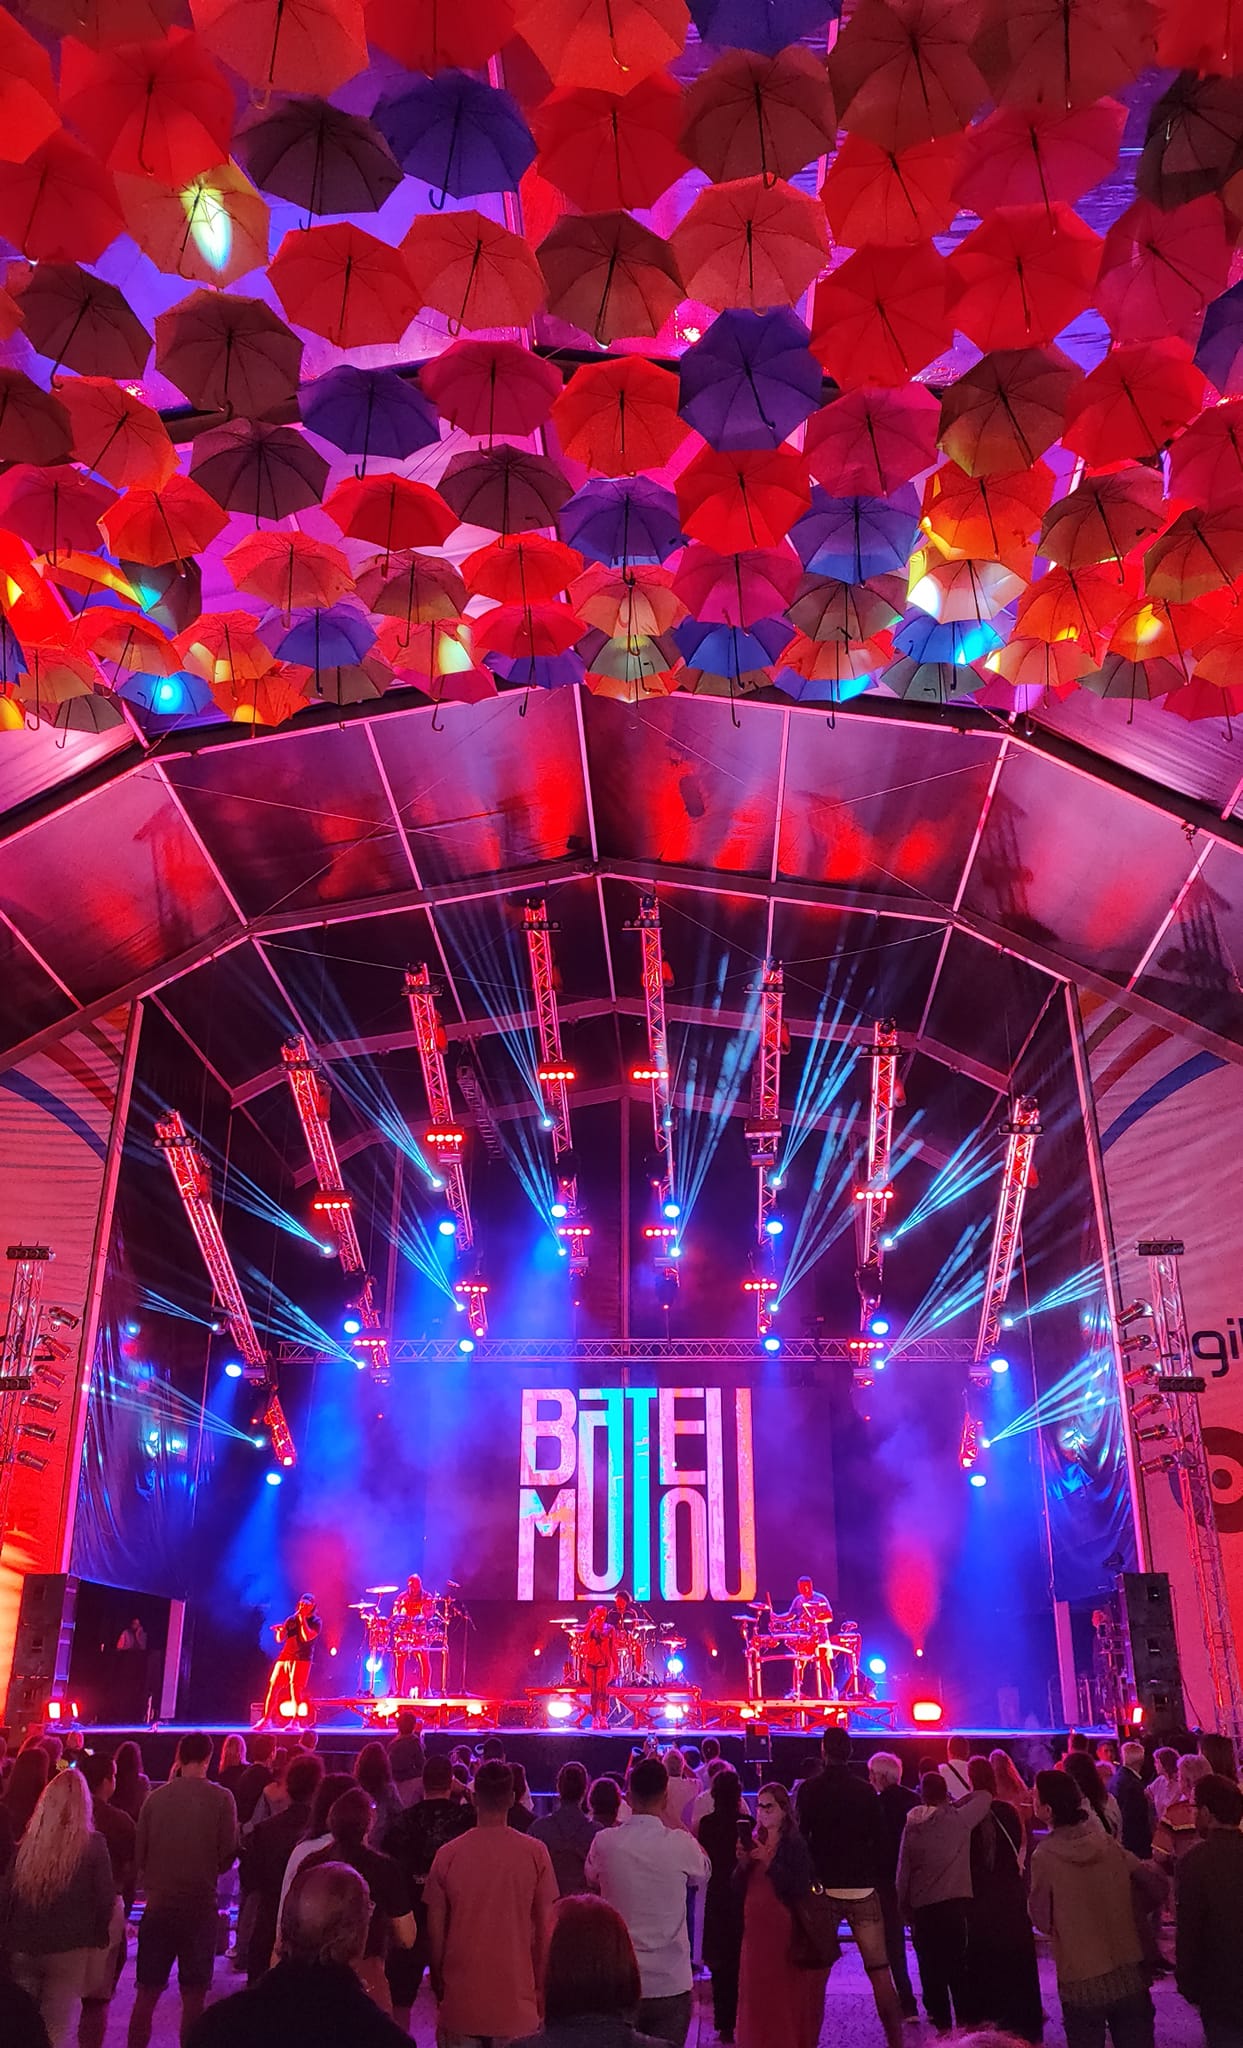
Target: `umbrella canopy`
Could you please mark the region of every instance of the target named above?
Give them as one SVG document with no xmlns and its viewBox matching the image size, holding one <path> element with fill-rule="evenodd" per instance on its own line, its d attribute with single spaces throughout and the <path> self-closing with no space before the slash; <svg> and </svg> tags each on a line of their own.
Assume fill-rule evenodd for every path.
<svg viewBox="0 0 1243 2048">
<path fill-rule="evenodd" d="M 363 614 L 344 604 L 326 608 L 311 608 L 295 615 L 291 622 L 277 621 L 270 628 L 266 622 L 260 633 L 278 659 L 319 671 L 323 669 L 357 664 L 375 644 L 375 630 Z"/>
<path fill-rule="evenodd" d="M 54 134 L 20 165 L 0 161 L 0 233 L 32 261 L 95 262 L 126 226 L 113 176 L 87 149 L 65 134 Z"/>
<path fill-rule="evenodd" d="M 238 590 L 251 594 L 287 613 L 300 606 L 332 606 L 354 589 L 354 580 L 344 554 L 332 545 L 295 531 L 277 534 L 257 533 L 249 536 L 225 554 L 223 565 Z"/>
<path fill-rule="evenodd" d="M 684 543 L 674 494 L 644 477 L 587 482 L 564 503 L 557 520 L 560 535 L 592 560 L 610 566 L 662 563 Z"/>
<path fill-rule="evenodd" d="M 1237 78 L 1184 76 L 1176 79 L 1152 105 L 1145 142 L 1136 171 L 1136 184 L 1140 193 L 1162 209 L 1173 209 L 1205 195 L 1221 191 L 1243 161 L 1243 91 Z"/>
<path fill-rule="evenodd" d="M 857 249 L 866 244 L 902 247 L 919 244 L 948 229 L 958 209 L 955 187 L 962 146 L 956 135 L 914 143 L 899 151 L 887 149 L 861 135 L 847 135 L 829 167 L 821 193 L 834 240 Z"/>
<path fill-rule="evenodd" d="M 1106 235 L 1095 299 L 1117 341 L 1158 340 L 1175 334 L 1195 342 L 1208 304 L 1225 289 L 1229 279 L 1233 235 L 1219 200 L 1212 195 L 1166 212 L 1141 198 L 1116 219 Z"/>
<path fill-rule="evenodd" d="M 1185 344 L 1173 339 L 1118 346 L 1110 352 L 1071 394 L 1062 438 L 1064 445 L 1098 468 L 1157 455 L 1200 409 L 1207 387 Z"/>
<path fill-rule="evenodd" d="M 0 461 L 28 464 L 55 464 L 67 461 L 71 452 L 73 435 L 70 416 L 59 397 L 43 390 L 21 371 L 13 368 L 0 368 Z"/>
<path fill-rule="evenodd" d="M 865 387 L 844 394 L 809 419 L 804 447 L 812 477 L 840 495 L 882 496 L 935 463 L 941 409 L 934 395 L 922 385 L 902 387 Z"/>
<path fill-rule="evenodd" d="M 793 306 L 827 262 L 827 230 L 822 206 L 783 180 L 756 176 L 713 185 L 700 192 L 672 235 L 673 252 L 688 294 L 717 309 L 737 307 L 759 311 L 769 307 Z"/>
<path fill-rule="evenodd" d="M 1020 635 L 1052 642 L 1071 638 L 1091 649 L 1108 633 L 1122 605 L 1133 595 L 1138 581 L 1133 569 L 1115 563 L 1104 567 L 1054 568 L 1030 587 L 1016 604 L 1016 625 Z"/>
<path fill-rule="evenodd" d="M 689 22 L 685 0 L 513 0 L 516 29 L 558 85 L 624 89 L 626 83 L 649 75 L 679 55 L 685 43 Z"/>
<path fill-rule="evenodd" d="M 1184 511 L 1144 553 L 1145 584 L 1149 595 L 1182 604 L 1225 588 L 1243 576 L 1243 504 Z"/>
<path fill-rule="evenodd" d="M 307 707 L 308 701 L 304 688 L 305 672 L 290 665 L 274 664 L 262 677 L 237 682 L 222 680 L 213 687 L 214 699 L 235 723 L 276 727 Z"/>
<path fill-rule="evenodd" d="M 1218 503 L 1243 496 L 1243 399 L 1228 399 L 1201 412 L 1174 440 L 1169 453 L 1170 491 L 1174 496 L 1203 504 Z"/>
<path fill-rule="evenodd" d="M 948 347 L 953 325 L 948 308 L 946 262 L 928 242 L 908 248 L 862 248 L 817 283 L 814 295 L 812 345 L 823 367 L 843 386 L 852 388 L 868 384 L 903 384 Z"/>
<path fill-rule="evenodd" d="M 721 452 L 706 447 L 693 457 L 676 481 L 676 495 L 682 527 L 687 535 L 723 553 L 774 546 L 789 533 L 792 523 L 810 507 L 810 491 L 805 460 L 793 448 L 783 446 L 773 450 Z"/>
<path fill-rule="evenodd" d="M 89 377 L 134 378 L 142 376 L 151 347 L 151 337 L 116 286 L 94 276 L 76 264 L 41 263 L 32 270 L 17 295 L 27 336 L 38 353 L 53 359 L 53 372 L 63 364 Z"/>
<path fill-rule="evenodd" d="M 268 261 L 269 209 L 260 194 L 236 164 L 229 162 L 202 172 L 176 192 L 142 178 L 119 175 L 117 185 L 129 233 L 159 269 L 200 283 L 226 286 Z"/>
<path fill-rule="evenodd" d="M 476 453 L 463 453 L 452 458 L 441 481 L 441 495 L 462 522 L 507 535 L 554 525 L 557 513 L 571 495 L 571 486 L 554 461 L 503 443 Z"/>
<path fill-rule="evenodd" d="M 826 10 L 823 0 L 691 0 L 690 12 L 702 41 L 719 46 L 734 46 L 770 55 L 818 30 L 823 30 Z"/>
<path fill-rule="evenodd" d="M 802 578 L 802 564 L 790 547 L 754 549 L 723 555 L 694 542 L 684 552 L 672 583 L 678 597 L 697 620 L 748 627 L 787 608 Z"/>
<path fill-rule="evenodd" d="M 546 603 L 556 598 L 583 569 L 582 553 L 564 543 L 535 533 L 516 539 L 498 540 L 474 552 L 462 564 L 462 577 L 470 596 L 483 595 L 502 604 L 526 605 Z M 575 633 L 564 645 L 572 644 Z"/>
<path fill-rule="evenodd" d="M 567 653 L 583 633 L 583 623 L 564 605 L 552 603 L 538 604 L 500 604 L 477 621 L 472 629 L 475 651 L 482 656 L 497 654 L 516 660 L 546 658 Z"/>
<path fill-rule="evenodd" d="M 889 580 L 899 587 L 887 595 L 885 581 L 878 578 L 876 584 L 853 585 L 806 570 L 800 578 L 793 598 L 786 606 L 787 615 L 806 638 L 817 643 L 833 642 L 846 647 L 870 645 L 897 622 L 901 615 L 903 584 L 898 576 Z"/>
<path fill-rule="evenodd" d="M 160 414 L 111 378 L 70 378 L 59 383 L 57 396 L 70 419 L 74 458 L 121 491 L 132 485 L 158 488 L 169 480 L 176 467 L 176 453 Z M 0 447 L 2 443 L 2 418 L 0 414 Z"/>
<path fill-rule="evenodd" d="M 1188 680 L 1188 670 L 1180 663 L 1160 657 L 1144 661 L 1131 661 L 1118 654 L 1107 653 L 1098 669 L 1085 673 L 1080 679 L 1081 687 L 1104 699 L 1122 699 L 1131 703 L 1153 699 L 1184 687 Z"/>
<path fill-rule="evenodd" d="M 417 217 L 401 247 L 419 304 L 444 313 L 454 334 L 462 327 L 525 327 L 544 303 L 544 276 L 533 252 L 523 238 L 473 210 Z"/>
<path fill-rule="evenodd" d="M 1206 309 L 1195 351 L 1195 364 L 1224 398 L 1243 394 L 1243 280 L 1214 299 Z"/>
<path fill-rule="evenodd" d="M 161 629 L 138 612 L 111 608 L 85 611 L 78 620 L 74 634 L 75 647 L 89 651 L 97 659 L 125 671 L 167 676 L 175 673 L 179 665 L 179 656 L 175 645 Z"/>
<path fill-rule="evenodd" d="M 942 547 L 963 554 L 1008 561 L 1016 557 L 1021 561 L 1030 556 L 1032 542 L 1052 498 L 1054 479 L 1049 467 L 1039 462 L 1024 470 L 972 478 L 955 463 L 945 463 L 930 476 L 924 489 L 924 525 Z"/>
<path fill-rule="evenodd" d="M 216 501 L 194 480 L 175 473 L 160 488 L 131 488 L 103 513 L 99 521 L 112 552 L 128 561 L 153 567 L 192 558 L 210 544 L 227 524 L 227 516 Z"/>
<path fill-rule="evenodd" d="M 370 541 L 391 556 L 392 551 L 442 545 L 458 522 L 443 498 L 431 487 L 396 475 L 389 474 L 348 480 L 336 485 L 324 503 L 325 513 L 345 536 Z"/>
<path fill-rule="evenodd" d="M 6 11 L 0 21 L 0 155 L 5 161 L 22 162 L 59 130 L 60 124 L 56 87 L 46 50 Z"/>
<path fill-rule="evenodd" d="M 359 573 L 356 584 L 359 597 L 370 612 L 404 623 L 408 635 L 412 627 L 460 617 L 469 599 L 460 571 L 443 559 L 411 550 L 400 557 L 379 560 Z"/>
<path fill-rule="evenodd" d="M 764 671 L 781 653 L 793 637 L 793 629 L 784 618 L 759 619 L 748 628 L 687 619 L 674 629 L 671 637 L 689 666 L 726 679 L 738 679 L 755 671 Z"/>
<path fill-rule="evenodd" d="M 1108 176 L 1116 163 L 1126 121 L 1126 108 L 1116 100 L 1106 98 L 1067 110 L 1052 102 L 999 107 L 965 132 L 956 196 L 959 204 L 982 216 L 1000 206 L 1073 202 Z"/>
<path fill-rule="evenodd" d="M 1071 394 L 1084 373 L 1056 348 L 1004 350 L 986 355 L 943 391 L 940 445 L 969 476 L 1000 475 L 1030 466 L 1058 440 Z"/>
<path fill-rule="evenodd" d="M 198 290 L 154 320 L 156 366 L 190 401 L 206 410 L 222 410 L 256 418 L 297 397 L 303 344 L 262 300 Z"/>
<path fill-rule="evenodd" d="M 533 114 L 539 172 L 584 212 L 649 207 L 691 167 L 679 144 L 683 97 L 674 80 L 659 72 L 617 92 L 581 86 L 552 94 Z"/>
<path fill-rule="evenodd" d="M 579 367 L 552 406 L 552 417 L 564 455 L 600 473 L 614 476 L 663 466 L 686 438 L 687 424 L 678 414 L 679 380 L 671 371 L 637 356 L 622 356 L 611 361 Z"/>
<path fill-rule="evenodd" d="M 515 189 L 536 155 L 535 142 L 513 96 L 458 69 L 448 69 L 386 95 L 376 104 L 373 118 L 405 172 L 426 182 L 434 193 L 460 198 Z"/>
<path fill-rule="evenodd" d="M 851 497 L 835 498 L 817 486 L 812 489 L 810 508 L 790 530 L 790 538 L 806 568 L 854 585 L 905 568 L 919 530 L 919 499 L 909 484 L 886 498 Z"/>
<path fill-rule="evenodd" d="M 402 254 L 347 220 L 288 231 L 268 269 L 269 280 L 290 320 L 344 349 L 399 341 L 419 309 L 419 297 Z"/>
<path fill-rule="evenodd" d="M 294 429 L 246 420 L 235 420 L 201 434 L 195 444 L 191 477 L 226 510 L 246 513 L 256 519 L 283 519 L 320 502 L 329 477 L 329 465 L 308 440 Z"/>
<path fill-rule="evenodd" d="M 1106 562 L 1119 563 L 1161 528 L 1166 518 L 1160 473 L 1144 468 L 1129 468 L 1112 475 L 1086 478 L 1071 492 L 1053 504 L 1041 523 L 1040 550 L 1056 563 L 1071 569 Z"/>
<path fill-rule="evenodd" d="M 375 212 L 401 182 L 401 169 L 378 130 L 362 116 L 340 110 L 321 98 L 290 98 L 238 133 L 235 153 L 257 186 L 316 215 Z"/>
<path fill-rule="evenodd" d="M 971 42 L 977 13 L 946 0 L 862 0 L 833 47 L 829 66 L 840 120 L 851 131 L 892 150 L 961 130 L 989 94 L 973 56 Z"/>
<path fill-rule="evenodd" d="M 553 404 L 564 387 L 559 369 L 516 343 L 500 340 L 469 339 L 456 341 L 439 356 L 421 366 L 419 386 L 439 412 L 450 424 L 468 433 L 493 438 L 496 434 L 520 436 L 534 432 L 550 415 Z M 542 280 L 536 273 L 542 295 Z"/>
<path fill-rule="evenodd" d="M 715 59 L 688 87 L 682 105 L 682 146 L 694 163 L 716 182 L 757 176 L 787 179 L 832 149 L 837 125 L 827 71 L 812 51 L 793 43 L 769 55 L 747 49 L 729 49 Z"/>
<path fill-rule="evenodd" d="M 822 372 L 811 351 L 808 330 L 792 311 L 779 307 L 761 314 L 736 308 L 721 313 L 700 340 L 684 351 L 679 361 L 680 409 L 683 419 L 715 449 L 774 448 L 814 411 L 822 394 Z"/>
<path fill-rule="evenodd" d="M 1099 268 L 1103 242 L 1068 206 L 1056 201 L 1048 205 L 997 208 L 958 245 L 948 262 L 954 323 L 984 352 L 1047 345 L 1088 307 Z"/>
<path fill-rule="evenodd" d="M 1086 105 L 1133 81 L 1155 58 L 1152 10 L 1145 0 L 1020 0 L 1012 7 L 1007 0 L 984 0 L 973 52 L 994 99 L 1009 104 L 1048 103 L 1067 108 Z"/>
<path fill-rule="evenodd" d="M 642 566 L 618 572 L 593 563 L 570 585 L 570 603 L 588 625 L 612 637 L 653 637 L 666 632 L 685 615 L 685 606 L 673 590 L 670 572 L 655 566 Z"/>
<path fill-rule="evenodd" d="M 1014 692 L 1010 708 L 1023 711 L 1033 709 L 1048 693 L 1058 698 L 1068 695 L 1093 665 L 1094 655 L 1077 640 L 1066 638 L 1050 642 L 1013 636 L 1006 644 L 986 657 L 986 668 L 1002 678 Z"/>
<path fill-rule="evenodd" d="M 515 26 L 512 0 L 471 0 L 470 7 L 456 7 L 443 0 L 364 0 L 368 37 L 377 47 L 397 58 L 406 69 L 432 74 L 449 66 L 473 70 L 483 68 L 511 37 Z"/>
<path fill-rule="evenodd" d="M 390 369 L 370 370 L 343 363 L 326 372 L 300 392 L 300 410 L 305 427 L 344 452 L 362 455 L 364 466 L 370 454 L 399 460 L 440 440 L 439 420 L 434 409 L 415 383 Z"/>
<path fill-rule="evenodd" d="M 93 51 L 69 35 L 62 40 L 60 82 L 62 111 L 106 169 L 151 177 L 174 190 L 230 156 L 235 100 L 227 81 L 196 36 L 174 28 L 159 38 Z"/>
<path fill-rule="evenodd" d="M 342 86 L 367 66 L 368 59 L 362 0 L 191 0 L 194 23 L 209 50 L 252 86 L 265 91 L 327 94 Z"/>
<path fill-rule="evenodd" d="M 90 553 L 99 546 L 99 522 L 116 501 L 116 494 L 107 486 L 66 467 L 48 470 L 18 461 L 0 477 L 0 525 L 27 541 L 34 551 L 53 559 L 71 548 Z"/>
<path fill-rule="evenodd" d="M 271 672 L 275 658 L 257 633 L 258 620 L 251 613 L 239 610 L 204 614 L 176 636 L 175 644 L 180 662 L 188 670 L 204 679 L 215 689 L 221 686 L 244 686 Z"/>
<path fill-rule="evenodd" d="M 940 622 L 978 622 L 992 618 L 1018 597 L 1026 586 L 1026 579 L 996 561 L 965 558 L 946 563 L 933 563 L 912 581 L 909 593 L 911 605 L 928 613 Z"/>
<path fill-rule="evenodd" d="M 672 245 L 622 211 L 606 213 L 565 217 L 543 238 L 536 252 L 546 286 L 549 312 L 603 343 L 622 337 L 654 336 L 686 293 Z"/>
</svg>

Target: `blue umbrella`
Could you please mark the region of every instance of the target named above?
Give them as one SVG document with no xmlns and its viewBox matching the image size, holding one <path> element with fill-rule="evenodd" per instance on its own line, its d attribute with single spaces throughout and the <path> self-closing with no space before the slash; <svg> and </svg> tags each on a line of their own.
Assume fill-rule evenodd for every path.
<svg viewBox="0 0 1243 2048">
<path fill-rule="evenodd" d="M 745 672 L 768 667 L 793 636 L 794 627 L 784 618 L 771 618 L 756 622 L 748 629 L 687 619 L 674 627 L 672 636 L 689 665 L 726 678 L 736 679 Z"/>
<path fill-rule="evenodd" d="M 329 608 L 315 608 L 293 613 L 292 623 L 286 629 L 278 614 L 263 623 L 262 636 L 278 658 L 316 670 L 355 666 L 375 643 L 376 633 L 370 622 L 359 612 L 340 604 Z"/>
<path fill-rule="evenodd" d="M 974 620 L 941 622 L 916 609 L 902 621 L 893 634 L 894 645 L 900 654 L 925 663 L 965 664 L 981 659 L 1003 642 L 1003 636 L 990 622 Z"/>
<path fill-rule="evenodd" d="M 788 45 L 824 30 L 828 21 L 840 16 L 842 0 L 689 0 L 690 12 L 702 40 L 721 47 L 754 50 L 772 57 Z"/>
<path fill-rule="evenodd" d="M 808 679 L 792 669 L 782 667 L 774 672 L 774 684 L 797 702 L 840 706 L 867 692 L 876 677 L 872 674 L 834 678 Z"/>
<path fill-rule="evenodd" d="M 574 649 L 558 655 L 509 657 L 490 653 L 484 657 L 485 664 L 499 677 L 513 685 L 547 690 L 568 686 L 580 681 L 584 673 L 584 661 Z"/>
<path fill-rule="evenodd" d="M 806 568 L 848 583 L 861 583 L 869 578 L 904 568 L 919 531 L 920 499 L 913 487 L 905 484 L 887 498 L 855 497 L 835 498 L 819 487 L 813 487 L 811 508 L 791 527 L 790 538 Z"/>
<path fill-rule="evenodd" d="M 13 685 L 22 676 L 29 672 L 29 666 L 22 648 L 7 619 L 0 614 L 0 686 Z"/>
<path fill-rule="evenodd" d="M 182 719 L 212 712 L 218 717 L 222 715 L 206 683 L 190 671 L 163 675 L 136 672 L 122 675 L 115 684 L 116 694 L 142 709 L 161 717 Z"/>
<path fill-rule="evenodd" d="M 562 539 L 595 561 L 610 566 L 660 563 L 686 542 L 680 529 L 676 500 L 671 492 L 642 477 L 591 481 L 580 488 L 561 508 L 557 522 Z"/>
<path fill-rule="evenodd" d="M 372 117 L 407 173 L 426 181 L 434 193 L 461 198 L 515 189 L 537 153 L 534 140 L 513 96 L 460 70 L 447 69 L 379 100 Z"/>
<path fill-rule="evenodd" d="M 344 452 L 363 456 L 363 470 L 370 455 L 401 459 L 440 439 L 440 422 L 438 414 L 415 385 L 391 369 L 367 369 L 342 363 L 303 387 L 300 396 L 301 418 L 311 431 Z"/>
<path fill-rule="evenodd" d="M 1195 352 L 1195 363 L 1223 397 L 1239 395 L 1243 390 L 1243 282 L 1239 282 L 1211 301 L 1205 311 Z"/>
<path fill-rule="evenodd" d="M 823 372 L 811 352 L 808 328 L 790 309 L 779 308 L 760 313 L 739 309 L 721 311 L 701 340 L 686 350 L 679 361 L 680 415 L 716 450 L 775 448 L 822 403 Z"/>
</svg>

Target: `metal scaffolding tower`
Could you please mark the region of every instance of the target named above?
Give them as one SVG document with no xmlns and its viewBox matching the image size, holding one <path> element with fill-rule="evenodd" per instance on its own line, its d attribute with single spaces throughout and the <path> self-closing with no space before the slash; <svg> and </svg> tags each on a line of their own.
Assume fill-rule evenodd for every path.
<svg viewBox="0 0 1243 2048">
<path fill-rule="evenodd" d="M 1007 1140 L 1002 1179 L 974 1353 L 974 1366 L 984 1366 L 998 1343 L 1002 1311 L 1009 1292 L 1020 1239 L 1023 1210 L 1032 1175 L 1033 1148 L 1041 1129 L 1037 1104 L 1032 1097 L 1016 1097 L 1002 1131 Z M 976 1382 L 987 1384 L 988 1370 L 971 1375 Z"/>
<path fill-rule="evenodd" d="M 874 1023 L 872 1043 L 863 1054 L 871 1063 L 870 1109 L 866 1180 L 853 1190 L 856 1209 L 857 1286 L 860 1298 L 860 1329 L 865 1331 L 881 1300 L 885 1225 L 893 1195 L 891 1168 L 894 1111 L 898 1094 L 898 1035 L 895 1023 L 887 1020 Z"/>
<path fill-rule="evenodd" d="M 776 1176 L 781 1140 L 780 1087 L 783 1023 L 783 970 L 779 962 L 766 961 L 758 992 L 760 1005 L 758 1058 L 753 1079 L 752 1114 L 744 1132 L 757 1177 L 756 1244 L 755 1267 L 756 1278 L 775 1279 L 776 1236 L 769 1228 L 775 1213 L 778 1192 Z M 761 1338 L 771 1329 L 776 1288 L 755 1289 L 757 1333 Z"/>
<path fill-rule="evenodd" d="M 347 1273 L 363 1272 L 364 1261 L 353 1218 L 351 1198 L 346 1192 L 329 1124 L 330 1088 L 303 1035 L 294 1034 L 281 1047 L 281 1057 L 317 1179 L 317 1190 L 311 1206 L 332 1237 L 342 1269 Z"/>
</svg>

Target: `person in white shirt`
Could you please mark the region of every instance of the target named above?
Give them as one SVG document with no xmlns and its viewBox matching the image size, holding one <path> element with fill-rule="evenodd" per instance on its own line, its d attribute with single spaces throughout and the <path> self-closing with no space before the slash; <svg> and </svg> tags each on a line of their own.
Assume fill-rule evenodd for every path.
<svg viewBox="0 0 1243 2048">
<path fill-rule="evenodd" d="M 954 1801 L 970 1795 L 974 1789 L 971 1783 L 967 1767 L 971 1752 L 968 1738 L 961 1736 L 950 1736 L 947 1745 L 947 1761 L 938 1767 L 939 1773 L 947 1787 L 950 1800 Z"/>
<path fill-rule="evenodd" d="M 714 1803 L 712 1795 L 712 1780 L 721 1771 L 730 1768 L 723 1758 L 717 1756 L 712 1759 L 708 1766 L 708 1775 L 707 1788 L 696 1797 L 691 1806 L 687 1817 L 686 1824 L 692 1834 L 698 1839 L 698 1824 L 710 1812 L 714 1810 Z"/>
<path fill-rule="evenodd" d="M 711 1866 L 704 1851 L 685 1829 L 664 1824 L 670 1777 L 659 1758 L 644 1758 L 633 1767 L 628 1787 L 633 1818 L 617 1828 L 601 1830 L 590 1844 L 585 1867 L 586 1880 L 626 1921 L 639 1965 L 642 1996 L 636 2019 L 637 2031 L 678 2048 L 684 2048 L 692 2014 L 692 1966 L 687 1921 L 687 1887 L 703 1889 L 708 1881 Z"/>
</svg>

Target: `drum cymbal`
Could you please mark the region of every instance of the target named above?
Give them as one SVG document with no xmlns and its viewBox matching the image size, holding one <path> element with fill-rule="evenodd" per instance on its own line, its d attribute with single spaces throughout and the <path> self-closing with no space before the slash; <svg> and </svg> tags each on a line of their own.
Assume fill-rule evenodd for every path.
<svg viewBox="0 0 1243 2048">
<path fill-rule="evenodd" d="M 369 1594 L 383 1595 L 396 1592 L 398 1588 L 396 1584 L 374 1586 L 364 1590 Z"/>
<path fill-rule="evenodd" d="M 348 1607 L 351 1611 L 366 1611 L 370 1610 L 374 1611 L 374 1603 L 366 1600 L 360 1600 L 359 1602 L 347 1603 Z"/>
<path fill-rule="evenodd" d="M 580 1626 L 580 1618 L 576 1616 L 564 1616 L 562 1617 L 555 1617 L 551 1619 L 550 1625 L 555 1626 Z"/>
<path fill-rule="evenodd" d="M 729 1617 L 739 1623 L 749 1626 L 754 1625 L 754 1618 L 751 1611 L 741 1613 L 734 1613 Z"/>
<path fill-rule="evenodd" d="M 655 1632 L 658 1626 L 657 1624 L 650 1622 L 639 1622 L 631 1625 L 630 1632 L 635 1634 Z"/>
</svg>

